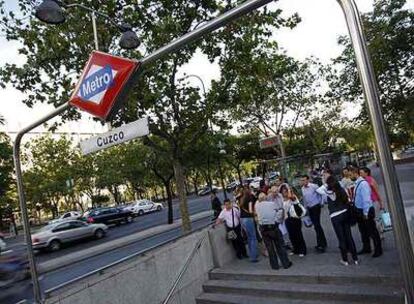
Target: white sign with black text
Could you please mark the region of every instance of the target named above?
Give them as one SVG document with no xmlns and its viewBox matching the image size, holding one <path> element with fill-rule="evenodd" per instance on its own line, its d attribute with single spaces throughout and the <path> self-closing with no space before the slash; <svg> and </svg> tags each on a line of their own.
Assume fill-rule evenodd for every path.
<svg viewBox="0 0 414 304">
<path fill-rule="evenodd" d="M 131 123 L 127 124 L 103 134 L 90 138 L 84 141 L 80 142 L 80 147 L 83 154 L 84 155 L 99 151 L 115 145 L 117 145 L 131 140 L 136 138 L 145 136 L 149 134 L 148 119 L 144 118 Z"/>
</svg>

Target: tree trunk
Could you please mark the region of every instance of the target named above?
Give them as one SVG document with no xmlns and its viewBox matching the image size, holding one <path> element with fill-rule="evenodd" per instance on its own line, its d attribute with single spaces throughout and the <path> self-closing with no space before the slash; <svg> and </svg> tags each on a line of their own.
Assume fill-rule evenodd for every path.
<svg viewBox="0 0 414 304">
<path fill-rule="evenodd" d="M 236 168 L 240 184 L 241 185 L 243 185 L 241 174 L 240 166 L 239 166 Z"/>
<path fill-rule="evenodd" d="M 197 180 L 193 180 L 193 184 L 195 193 L 197 196 L 198 192 L 198 189 Z"/>
<path fill-rule="evenodd" d="M 171 185 L 170 181 L 168 181 L 164 183 L 165 188 L 167 195 L 168 216 L 168 224 L 172 224 L 173 222 L 173 211 L 172 196 Z"/>
<path fill-rule="evenodd" d="M 191 230 L 191 223 L 189 214 L 188 209 L 187 199 L 185 189 L 185 178 L 183 173 L 183 169 L 181 161 L 178 159 L 174 159 L 174 164 L 173 164 L 177 190 L 179 199 L 179 204 L 182 221 L 182 229 L 184 233 L 189 233 Z"/>
</svg>

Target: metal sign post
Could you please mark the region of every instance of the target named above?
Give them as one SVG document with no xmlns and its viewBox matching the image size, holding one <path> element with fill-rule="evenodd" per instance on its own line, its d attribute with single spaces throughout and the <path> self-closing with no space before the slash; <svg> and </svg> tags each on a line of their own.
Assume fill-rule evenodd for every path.
<svg viewBox="0 0 414 304">
<path fill-rule="evenodd" d="M 385 184 L 386 193 L 393 222 L 395 238 L 399 254 L 406 294 L 407 304 L 414 304 L 414 258 L 413 249 L 411 245 L 409 230 L 398 180 L 394 165 L 387 133 L 385 126 L 380 103 L 378 89 L 374 72 L 363 31 L 362 24 L 358 10 L 354 0 L 337 0 L 341 6 L 343 10 L 354 50 L 358 69 L 363 90 L 371 119 L 378 148 L 378 152 L 383 176 Z"/>
</svg>

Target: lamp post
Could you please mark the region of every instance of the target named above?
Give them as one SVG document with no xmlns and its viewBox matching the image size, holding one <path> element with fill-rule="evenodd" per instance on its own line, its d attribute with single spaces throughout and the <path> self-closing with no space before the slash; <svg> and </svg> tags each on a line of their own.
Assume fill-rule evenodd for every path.
<svg viewBox="0 0 414 304">
<path fill-rule="evenodd" d="M 223 175 L 221 163 L 221 156 L 226 154 L 226 153 L 225 149 L 224 151 L 225 145 L 222 141 L 219 141 L 218 145 L 220 157 L 219 155 L 218 160 L 218 166 L 221 183 L 223 191 L 224 199 L 226 200 L 228 199 L 225 187 Z"/>
<path fill-rule="evenodd" d="M 84 10 L 90 13 L 94 37 L 95 49 L 99 50 L 98 36 L 96 22 L 96 17 L 102 17 L 106 19 L 123 33 L 119 42 L 120 47 L 124 49 L 133 49 L 138 47 L 140 43 L 136 34 L 130 25 L 125 23 L 123 24 L 119 24 L 109 16 L 79 3 L 66 4 L 61 1 L 55 0 L 45 0 L 35 8 L 35 16 L 40 20 L 49 24 L 60 24 L 65 22 L 66 18 L 64 8 L 68 9 L 76 7 Z"/>
<path fill-rule="evenodd" d="M 200 76 L 193 74 L 189 74 L 191 75 L 186 75 L 179 80 L 184 80 L 192 77 L 198 79 L 200 81 L 203 92 L 204 98 L 206 98 L 206 90 L 204 82 Z"/>
</svg>

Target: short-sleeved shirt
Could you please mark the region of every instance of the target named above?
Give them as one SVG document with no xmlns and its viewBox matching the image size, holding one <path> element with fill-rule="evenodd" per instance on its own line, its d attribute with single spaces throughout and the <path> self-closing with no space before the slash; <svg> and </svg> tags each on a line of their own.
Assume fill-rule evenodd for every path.
<svg viewBox="0 0 414 304">
<path fill-rule="evenodd" d="M 240 205 L 241 209 L 241 212 L 240 217 L 243 218 L 249 218 L 253 217 L 253 214 L 249 212 L 249 203 L 251 202 L 253 205 L 253 210 L 254 208 L 254 207 L 256 199 L 254 196 L 255 195 L 250 195 L 247 197 L 242 197 L 241 199 L 242 204 Z"/>
<path fill-rule="evenodd" d="M 239 217 L 240 219 L 240 212 L 237 208 L 233 207 L 231 210 L 223 209 L 220 213 L 218 217 L 220 219 L 224 221 L 227 227 L 232 228 L 234 228 L 238 226 L 240 222 Z M 233 217 L 234 216 L 234 226 L 233 223 Z M 233 211 L 233 216 L 232 217 L 232 209 Z"/>
<path fill-rule="evenodd" d="M 283 220 L 283 208 L 280 208 L 280 205 L 273 201 L 264 201 L 256 203 L 255 208 L 256 213 L 258 217 L 258 221 L 259 225 L 274 225 L 275 223 L 282 222 Z"/>
</svg>

